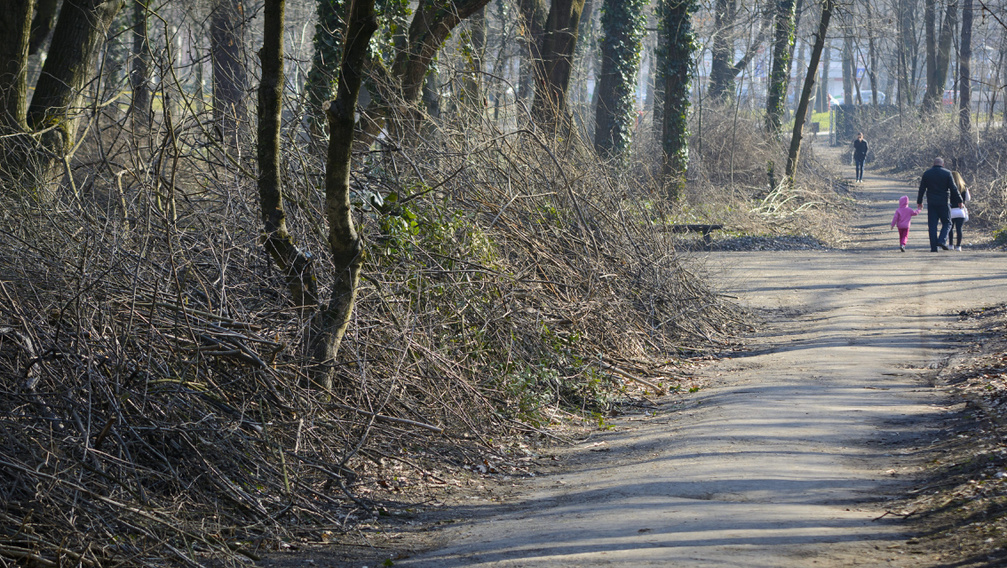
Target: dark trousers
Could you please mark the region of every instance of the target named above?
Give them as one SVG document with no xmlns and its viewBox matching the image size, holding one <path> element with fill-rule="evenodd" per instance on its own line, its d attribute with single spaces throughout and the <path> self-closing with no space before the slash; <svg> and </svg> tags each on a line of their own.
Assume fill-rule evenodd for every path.
<svg viewBox="0 0 1007 568">
<path fill-rule="evenodd" d="M 854 162 L 855 160 L 856 172 L 856 181 L 862 181 L 863 177 L 864 164 L 866 157 L 855 157 Z"/>
<path fill-rule="evenodd" d="M 964 220 L 964 218 L 955 218 L 950 220 L 953 225 L 954 233 L 957 239 L 956 246 L 960 247 L 962 240 L 962 231 Z"/>
<path fill-rule="evenodd" d="M 936 202 L 930 201 L 928 196 L 927 210 L 928 214 L 928 228 L 931 251 L 936 252 L 939 246 L 946 246 L 950 229 L 950 210 L 947 203 Z M 938 223 L 940 223 L 940 230 L 938 233 Z"/>
</svg>

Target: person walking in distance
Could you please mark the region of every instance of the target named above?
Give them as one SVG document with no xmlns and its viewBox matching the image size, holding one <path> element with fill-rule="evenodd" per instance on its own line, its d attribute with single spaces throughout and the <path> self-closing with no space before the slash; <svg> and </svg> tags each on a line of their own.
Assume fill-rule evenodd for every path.
<svg viewBox="0 0 1007 568">
<path fill-rule="evenodd" d="M 938 156 L 934 161 L 932 167 L 924 172 L 920 182 L 917 200 L 917 209 L 921 208 L 925 194 L 927 199 L 928 229 L 931 252 L 937 252 L 939 248 L 945 250 L 949 250 L 947 243 L 950 227 L 950 213 L 949 200 L 952 207 L 961 207 L 962 198 L 951 171 L 943 167 L 945 162 Z M 941 225 L 938 233 L 938 224 Z"/>
<path fill-rule="evenodd" d="M 853 156 L 856 168 L 856 182 L 862 183 L 863 179 L 863 173 L 864 165 L 868 152 L 868 144 L 861 131 L 853 142 L 854 150 Z"/>
<path fill-rule="evenodd" d="M 918 215 L 920 211 L 918 207 L 915 211 L 909 207 L 909 197 L 905 195 L 899 199 L 899 206 L 893 217 L 891 225 L 892 228 L 898 227 L 900 242 L 900 248 L 901 252 L 905 252 L 912 217 Z"/>
</svg>

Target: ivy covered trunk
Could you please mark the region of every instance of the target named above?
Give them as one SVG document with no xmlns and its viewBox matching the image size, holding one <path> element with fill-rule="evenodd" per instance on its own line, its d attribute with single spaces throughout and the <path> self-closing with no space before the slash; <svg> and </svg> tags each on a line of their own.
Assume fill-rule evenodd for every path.
<svg viewBox="0 0 1007 568">
<path fill-rule="evenodd" d="M 311 66 L 306 78 L 305 87 L 307 108 L 305 113 L 312 131 L 318 134 L 322 133 L 325 117 L 322 108 L 324 104 L 335 96 L 335 89 L 345 36 L 346 0 L 318 0 L 316 7 L 316 23 L 313 41 L 314 51 Z"/>
<path fill-rule="evenodd" d="M 767 97 L 767 116 L 766 121 L 767 131 L 775 138 L 779 136 L 782 120 L 785 110 L 791 67 L 791 55 L 794 42 L 795 14 L 795 0 L 779 0 L 777 4 L 775 30 L 771 71 Z"/>
<path fill-rule="evenodd" d="M 691 21 L 691 16 L 698 6 L 695 0 L 662 0 L 659 6 L 659 32 L 663 37 L 662 48 L 658 54 L 659 78 L 663 85 L 664 109 L 662 116 L 663 184 L 667 198 L 673 203 L 678 201 L 684 188 L 688 156 L 689 77 L 693 66 L 696 43 Z"/>
<path fill-rule="evenodd" d="M 596 113 L 595 149 L 603 158 L 623 157 L 629 148 L 635 123 L 635 85 L 640 63 L 642 42 L 646 18 L 644 12 L 646 0 L 606 0 L 603 6 L 601 20 L 603 35 L 601 42 L 602 63 L 598 89 L 598 101 Z"/>
<path fill-rule="evenodd" d="M 835 6 L 835 0 L 824 0 L 819 28 L 815 38 L 815 42 L 811 53 L 811 57 L 800 99 L 795 115 L 795 123 L 788 155 L 785 174 L 789 184 L 793 185 L 799 160 L 804 125 L 806 121 L 812 92 L 814 87 L 816 73 L 820 63 L 823 49 L 825 45 L 828 28 Z"/>
</svg>

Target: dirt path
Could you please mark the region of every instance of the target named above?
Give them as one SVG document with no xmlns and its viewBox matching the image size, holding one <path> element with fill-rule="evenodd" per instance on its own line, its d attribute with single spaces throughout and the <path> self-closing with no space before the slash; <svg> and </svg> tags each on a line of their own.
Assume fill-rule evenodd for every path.
<svg viewBox="0 0 1007 568">
<path fill-rule="evenodd" d="M 487 567 L 654 566 L 697 567 L 926 566 L 932 559 L 909 554 L 903 545 L 911 536 L 899 517 L 885 514 L 881 499 L 900 493 L 920 466 L 927 446 L 933 441 L 947 402 L 927 381 L 957 346 L 944 338 L 958 311 L 1007 301 L 1007 254 L 985 251 L 929 253 L 924 212 L 914 224 L 907 253 L 898 252 L 897 233 L 888 228 L 899 195 L 914 197 L 911 186 L 870 175 L 856 190 L 863 214 L 851 229 L 851 246 L 845 251 L 727 252 L 710 254 L 710 268 L 725 273 L 726 290 L 746 305 L 769 313 L 771 323 L 752 340 L 753 350 L 706 368 L 706 387 L 671 413 L 631 419 L 589 442 L 604 454 L 574 451 L 568 471 L 532 482 L 507 511 L 492 503 L 474 505 L 457 516 L 478 519 L 445 529 L 446 548 L 394 562 L 397 567 L 483 566 Z"/>
</svg>

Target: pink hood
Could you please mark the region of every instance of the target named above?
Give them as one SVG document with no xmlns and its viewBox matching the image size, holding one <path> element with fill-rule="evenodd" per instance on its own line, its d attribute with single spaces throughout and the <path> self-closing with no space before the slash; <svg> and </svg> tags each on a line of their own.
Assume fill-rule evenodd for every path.
<svg viewBox="0 0 1007 568">
<path fill-rule="evenodd" d="M 911 218 L 919 213 L 919 211 L 912 209 L 908 206 L 909 200 L 908 196 L 905 195 L 899 198 L 899 207 L 894 214 L 891 225 L 893 227 L 910 228 Z"/>
</svg>

